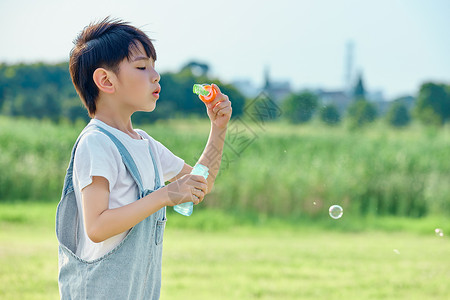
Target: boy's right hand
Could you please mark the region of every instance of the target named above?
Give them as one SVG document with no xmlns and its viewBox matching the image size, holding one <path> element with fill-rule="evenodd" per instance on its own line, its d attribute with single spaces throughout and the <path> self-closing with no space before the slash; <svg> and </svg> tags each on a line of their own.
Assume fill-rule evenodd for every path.
<svg viewBox="0 0 450 300">
<path fill-rule="evenodd" d="M 166 186 L 169 200 L 168 203 L 169 206 L 174 206 L 182 203 L 189 202 L 193 202 L 195 205 L 201 202 L 207 192 L 207 182 L 205 178 L 200 175 L 196 175 L 188 174 L 175 181 Z"/>
</svg>

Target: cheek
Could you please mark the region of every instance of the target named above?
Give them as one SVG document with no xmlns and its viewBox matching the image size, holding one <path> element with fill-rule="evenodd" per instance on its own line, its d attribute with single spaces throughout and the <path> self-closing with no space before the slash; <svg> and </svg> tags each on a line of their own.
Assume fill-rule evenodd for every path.
<svg viewBox="0 0 450 300">
<path fill-rule="evenodd" d="M 139 86 L 145 88 L 143 87 L 147 87 L 149 83 L 148 74 L 146 72 L 142 72 L 142 73 L 137 75 L 135 78 L 135 82 L 140 84 L 139 85 Z"/>
<path fill-rule="evenodd" d="M 130 90 L 130 92 L 133 92 L 135 90 L 139 90 L 145 88 L 145 76 L 144 76 L 141 74 L 130 74 L 128 78 L 127 79 L 127 86 Z"/>
</svg>

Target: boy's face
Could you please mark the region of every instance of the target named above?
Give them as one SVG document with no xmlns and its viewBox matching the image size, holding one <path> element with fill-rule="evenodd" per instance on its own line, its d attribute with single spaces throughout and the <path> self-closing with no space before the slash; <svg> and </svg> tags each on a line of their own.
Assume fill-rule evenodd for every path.
<svg viewBox="0 0 450 300">
<path fill-rule="evenodd" d="M 125 58 L 119 65 L 119 70 L 117 76 L 117 81 L 115 84 L 115 93 L 121 103 L 122 108 L 131 110 L 132 112 L 139 111 L 152 111 L 155 109 L 161 88 L 159 84 L 160 77 L 159 73 L 155 70 L 155 62 L 147 56 L 142 44 L 138 43 L 138 50 L 132 50 L 130 59 Z"/>
</svg>

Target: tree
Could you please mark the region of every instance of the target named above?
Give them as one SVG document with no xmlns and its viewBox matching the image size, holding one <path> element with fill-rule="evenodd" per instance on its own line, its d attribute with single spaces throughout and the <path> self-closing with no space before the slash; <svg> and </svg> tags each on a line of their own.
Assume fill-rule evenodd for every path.
<svg viewBox="0 0 450 300">
<path fill-rule="evenodd" d="M 304 123 L 309 121 L 312 117 L 317 108 L 318 104 L 318 99 L 316 95 L 308 91 L 303 92 L 290 94 L 283 102 L 281 107 L 284 115 L 286 119 L 293 123 Z"/>
<path fill-rule="evenodd" d="M 348 115 L 350 122 L 351 127 L 360 127 L 372 122 L 376 119 L 377 113 L 375 106 L 371 103 L 364 99 L 354 101 L 349 107 L 348 110 Z"/>
<path fill-rule="evenodd" d="M 82 105 L 81 101 L 77 98 L 73 98 L 65 101 L 64 105 L 62 110 L 64 114 L 62 115 L 73 123 L 74 123 L 78 120 L 84 120 L 85 122 L 89 122 L 90 117 L 88 115 L 87 109 Z"/>
<path fill-rule="evenodd" d="M 181 68 L 181 72 L 183 72 L 185 70 L 190 70 L 192 74 L 199 77 L 200 76 L 206 76 L 208 75 L 209 67 L 207 64 L 195 61 L 191 61 L 189 62 Z"/>
<path fill-rule="evenodd" d="M 234 117 L 242 115 L 245 102 L 245 98 L 234 86 L 221 83 L 219 80 L 210 78 L 205 76 L 198 76 L 194 75 L 191 69 L 184 67 L 177 73 L 162 73 L 160 83 L 162 88 L 161 97 L 158 101 L 156 110 L 148 120 L 152 119 L 153 117 L 162 118 L 176 117 L 179 114 L 188 115 L 206 116 L 205 111 L 205 106 L 199 99 L 197 95 L 193 93 L 193 85 L 196 83 L 213 83 L 217 84 L 222 92 L 227 95 L 232 103 Z M 160 111 L 159 108 L 165 108 Z"/>
<path fill-rule="evenodd" d="M 441 125 L 450 120 L 450 87 L 443 84 L 430 83 L 423 84 L 420 88 L 419 93 L 414 111 L 415 116 L 425 124 L 439 124 Z"/>
<path fill-rule="evenodd" d="M 336 106 L 331 104 L 329 105 L 323 106 L 320 110 L 320 119 L 325 123 L 329 125 L 335 125 L 339 123 L 340 123 L 341 119 L 339 112 Z"/>
<path fill-rule="evenodd" d="M 9 65 L 0 63 L 0 113 L 13 116 L 23 116 L 37 118 L 47 118 L 57 121 L 61 116 L 75 122 L 79 118 L 86 119 L 86 110 L 80 105 L 80 101 L 71 81 L 67 63 L 55 64 L 48 64 L 42 63 Z M 209 68 L 207 64 L 192 61 L 186 64 L 178 73 L 162 73 L 160 83 L 162 87 L 161 97 L 158 101 L 157 108 L 152 114 L 136 113 L 134 119 L 143 123 L 148 123 L 158 119 L 192 115 L 197 115 L 206 119 L 205 106 L 192 91 L 193 83 L 216 83 L 224 94 L 228 95 L 233 104 L 233 116 L 235 117 L 243 114 L 243 110 L 245 103 L 245 98 L 235 87 L 220 82 L 207 76 Z"/>
<path fill-rule="evenodd" d="M 410 123 L 411 119 L 410 114 L 407 107 L 406 106 L 402 101 L 394 101 L 390 106 L 388 111 L 386 115 L 386 119 L 390 125 L 394 126 L 395 127 L 402 127 L 406 126 Z"/>
</svg>

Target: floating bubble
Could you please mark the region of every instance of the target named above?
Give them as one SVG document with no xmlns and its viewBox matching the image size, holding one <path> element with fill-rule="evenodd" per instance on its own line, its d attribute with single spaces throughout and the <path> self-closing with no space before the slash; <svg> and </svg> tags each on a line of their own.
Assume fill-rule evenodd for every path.
<svg viewBox="0 0 450 300">
<path fill-rule="evenodd" d="M 343 214 L 343 208 L 341 206 L 337 205 L 332 205 L 329 209 L 329 215 L 334 219 L 339 219 Z"/>
<path fill-rule="evenodd" d="M 435 231 L 436 236 L 443 237 L 444 235 L 443 230 L 439 228 L 436 228 Z"/>
<path fill-rule="evenodd" d="M 313 204 L 314 205 L 318 204 L 314 201 Z"/>
<path fill-rule="evenodd" d="M 393 249 L 394 253 L 398 254 L 399 256 L 400 252 L 398 249 L 397 249 Z"/>
</svg>

